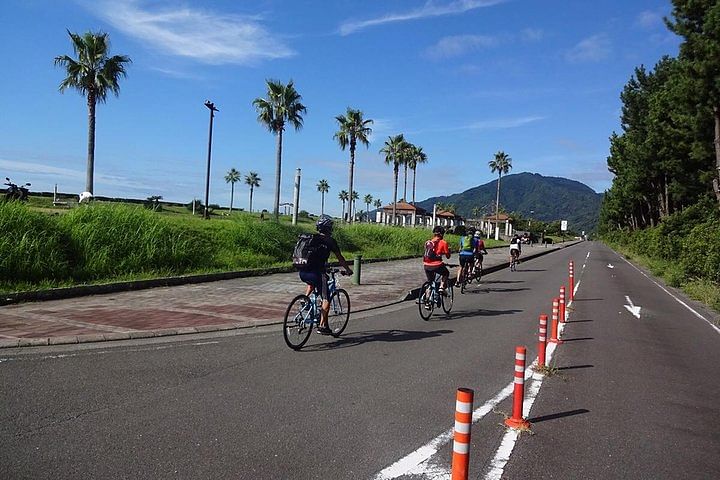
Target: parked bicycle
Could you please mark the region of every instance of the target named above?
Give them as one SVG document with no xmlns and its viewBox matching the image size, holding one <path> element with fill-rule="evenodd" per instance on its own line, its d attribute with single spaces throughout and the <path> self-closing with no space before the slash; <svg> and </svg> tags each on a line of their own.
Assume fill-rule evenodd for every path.
<svg viewBox="0 0 720 480">
<path fill-rule="evenodd" d="M 10 200 L 27 201 L 29 192 L 30 182 L 23 185 L 19 185 L 15 184 L 6 176 L 6 183 L 4 183 L 7 187 L 5 194 L 5 200 Z"/>
<path fill-rule="evenodd" d="M 283 325 L 284 338 L 287 345 L 294 350 L 299 350 L 307 343 L 314 327 L 318 326 L 320 322 L 320 315 L 323 298 L 321 293 L 316 289 L 309 295 L 298 295 L 292 300 L 287 308 Z M 331 335 L 337 338 L 342 334 L 348 324 L 350 312 L 350 300 L 347 291 L 339 287 L 336 276 L 342 270 L 335 268 L 327 269 L 328 277 L 328 291 L 330 307 L 328 318 L 328 326 L 332 331 Z"/>
<path fill-rule="evenodd" d="M 424 320 L 428 321 L 435 308 L 442 308 L 446 315 L 450 313 L 453 305 L 454 297 L 454 291 L 453 286 L 449 284 L 446 286 L 444 295 L 440 293 L 440 286 L 441 276 L 437 273 L 433 282 L 425 282 L 422 286 L 420 290 L 417 302 L 419 309 L 420 317 Z M 445 264 L 449 267 L 453 267 L 458 265 Z"/>
</svg>

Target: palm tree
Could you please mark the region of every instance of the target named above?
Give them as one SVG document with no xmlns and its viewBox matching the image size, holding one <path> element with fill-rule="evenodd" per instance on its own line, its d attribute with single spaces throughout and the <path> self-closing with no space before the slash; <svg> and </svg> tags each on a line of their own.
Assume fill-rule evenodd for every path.
<svg viewBox="0 0 720 480">
<path fill-rule="evenodd" d="M 373 197 L 371 194 L 367 194 L 364 198 L 364 202 L 366 205 L 366 209 L 368 213 L 368 223 L 369 221 L 370 204 L 373 202 Z"/>
<path fill-rule="evenodd" d="M 394 183 L 393 203 L 392 212 L 392 224 L 396 224 L 396 215 L 397 193 L 399 170 L 399 165 L 401 164 L 403 156 L 403 150 L 407 143 L 404 139 L 403 133 L 390 138 L 389 136 L 380 152 L 385 154 L 385 163 L 389 165 L 393 165 Z"/>
<path fill-rule="evenodd" d="M 259 187 L 262 180 L 256 172 L 251 171 L 250 173 L 245 176 L 245 184 L 249 186 L 250 188 L 249 208 L 249 212 L 252 212 L 252 205 L 254 189 L 255 187 Z"/>
<path fill-rule="evenodd" d="M 499 222 L 499 207 L 500 185 L 501 176 L 508 173 L 512 167 L 512 159 L 504 151 L 498 151 L 495 155 L 493 160 L 489 161 L 489 166 L 492 173 L 498 172 L 497 192 L 496 199 L 496 220 L 495 239 L 498 240 L 499 228 L 498 229 Z"/>
<path fill-rule="evenodd" d="M 239 181 L 240 181 L 241 177 L 241 173 L 234 168 L 231 168 L 227 173 L 224 178 L 226 182 L 231 184 L 231 190 L 230 213 L 232 212 L 234 194 L 234 184 Z"/>
<path fill-rule="evenodd" d="M 327 193 L 328 192 L 330 188 L 329 184 L 326 179 L 322 179 L 318 182 L 317 186 L 317 190 L 322 193 L 321 194 L 321 215 L 325 214 L 324 213 L 324 199 L 325 193 Z"/>
<path fill-rule="evenodd" d="M 64 55 L 55 57 L 54 62 L 56 66 L 61 66 L 65 68 L 67 75 L 58 88 L 62 93 L 68 88 L 74 88 L 82 95 L 87 98 L 88 112 L 88 149 L 86 183 L 86 191 L 94 193 L 94 160 L 96 120 L 96 102 L 105 103 L 108 93 L 112 92 L 115 96 L 119 96 L 119 77 L 126 77 L 125 65 L 132 62 L 128 56 L 123 55 L 107 56 L 110 44 L 108 34 L 101 32 L 87 32 L 81 36 L 68 30 L 77 59 Z"/>
<path fill-rule="evenodd" d="M 374 121 L 370 119 L 363 119 L 363 113 L 359 110 L 355 110 L 348 107 L 345 116 L 341 115 L 335 116 L 339 126 L 339 130 L 335 133 L 333 138 L 337 140 L 342 150 L 345 150 L 349 145 L 350 154 L 349 177 L 349 185 L 348 192 L 353 192 L 353 186 L 355 155 L 356 147 L 358 141 L 369 148 L 369 142 L 368 138 L 372 132 L 370 126 Z M 350 224 L 353 220 L 351 215 Z"/>
<path fill-rule="evenodd" d="M 345 220 L 345 202 L 350 199 L 349 198 L 349 194 L 346 190 L 342 190 L 339 194 L 339 198 L 342 202 L 342 219 Z"/>
<path fill-rule="evenodd" d="M 269 131 L 277 136 L 275 197 L 273 211 L 275 220 L 279 221 L 279 211 L 281 176 L 282 138 L 286 123 L 290 123 L 297 131 L 303 126 L 303 115 L 306 111 L 306 107 L 301 103 L 302 96 L 296 91 L 292 80 L 286 85 L 276 80 L 266 80 L 267 92 L 266 98 L 257 98 L 252 102 L 258 114 L 257 120 L 266 126 Z"/>
<path fill-rule="evenodd" d="M 423 151 L 422 147 L 414 146 L 413 147 L 410 157 L 406 165 L 411 169 L 413 173 L 412 190 L 412 203 L 414 206 L 415 202 L 416 178 L 416 169 L 419 164 L 427 163 L 427 155 Z"/>
<path fill-rule="evenodd" d="M 382 206 L 382 201 L 378 198 L 373 202 L 373 206 L 377 208 L 375 209 L 380 209 Z"/>
<path fill-rule="evenodd" d="M 356 209 L 356 201 L 359 199 L 359 195 L 357 191 L 353 191 L 350 197 L 349 215 L 352 219 L 355 215 Z"/>
<path fill-rule="evenodd" d="M 404 142 L 401 152 L 401 163 L 404 168 L 404 188 L 403 195 L 402 199 L 407 202 L 407 173 L 409 164 L 412 158 L 415 146 L 409 142 Z"/>
</svg>

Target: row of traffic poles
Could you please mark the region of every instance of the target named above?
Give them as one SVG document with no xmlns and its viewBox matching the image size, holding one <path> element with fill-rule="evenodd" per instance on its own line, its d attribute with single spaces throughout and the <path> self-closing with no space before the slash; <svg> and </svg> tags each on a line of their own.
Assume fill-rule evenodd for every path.
<svg viewBox="0 0 720 480">
<path fill-rule="evenodd" d="M 451 480 L 467 480 L 469 469 L 469 451 L 471 432 L 474 390 L 466 388 L 458 388 L 456 395 L 455 417 Z M 559 296 L 552 299 L 552 321 L 550 339 L 547 338 L 548 324 L 548 316 L 542 313 L 539 317 L 538 355 L 537 365 L 538 369 L 544 369 L 546 361 L 547 343 L 562 343 L 559 337 L 559 324 L 566 322 L 566 286 L 560 286 Z M 531 424 L 527 419 L 523 418 L 524 384 L 526 364 L 526 346 L 516 346 L 513 381 L 513 400 L 512 415 L 503 422 L 507 427 L 515 429 L 529 429 Z M 569 302 L 573 302 L 574 294 L 574 262 L 570 260 L 568 268 L 568 278 Z"/>
</svg>

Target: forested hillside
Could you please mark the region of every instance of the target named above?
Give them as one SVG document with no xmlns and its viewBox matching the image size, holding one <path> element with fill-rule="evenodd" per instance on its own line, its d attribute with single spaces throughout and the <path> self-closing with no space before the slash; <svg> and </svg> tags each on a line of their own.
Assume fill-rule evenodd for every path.
<svg viewBox="0 0 720 480">
<path fill-rule="evenodd" d="M 503 176 L 501 181 L 500 202 L 501 210 L 520 213 L 523 217 L 529 217 L 548 222 L 560 220 L 568 220 L 570 229 L 579 232 L 583 231 L 590 232 L 596 228 L 602 196 L 580 182 L 558 177 L 547 177 L 537 174 L 525 172 Z M 456 212 L 465 217 L 473 217 L 494 213 L 496 196 L 497 179 L 482 185 L 451 196 L 432 197 L 417 204 L 430 211 L 434 203 L 449 204 L 455 206 Z"/>
</svg>

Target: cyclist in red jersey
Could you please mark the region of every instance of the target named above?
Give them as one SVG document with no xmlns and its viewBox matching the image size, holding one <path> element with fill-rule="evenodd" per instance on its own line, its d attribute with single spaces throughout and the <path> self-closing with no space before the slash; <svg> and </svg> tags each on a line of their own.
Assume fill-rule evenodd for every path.
<svg viewBox="0 0 720 480">
<path fill-rule="evenodd" d="M 436 274 L 441 274 L 440 292 L 444 293 L 449 276 L 449 272 L 442 259 L 443 255 L 449 259 L 451 256 L 448 244 L 443 238 L 446 230 L 441 226 L 436 226 L 433 230 L 433 237 L 425 243 L 425 253 L 423 257 L 423 264 L 425 273 L 428 281 L 433 282 Z"/>
</svg>

